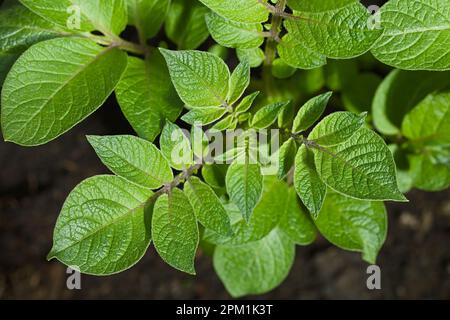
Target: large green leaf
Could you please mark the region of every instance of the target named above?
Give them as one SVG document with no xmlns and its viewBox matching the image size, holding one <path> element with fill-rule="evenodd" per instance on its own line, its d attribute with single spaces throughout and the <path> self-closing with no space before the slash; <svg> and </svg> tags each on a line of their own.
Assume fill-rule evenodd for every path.
<svg viewBox="0 0 450 320">
<path fill-rule="evenodd" d="M 200 51 L 172 51 L 164 49 L 160 49 L 166 60 L 173 83 L 182 100 L 189 106 L 194 107 L 224 106 L 228 95 L 230 74 L 227 66 L 222 59 L 213 54 Z"/>
<path fill-rule="evenodd" d="M 29 47 L 34 44 L 41 41 L 68 34 L 63 29 L 45 20 L 21 5 L 16 5 L 0 11 L 0 53 L 21 53 Z"/>
<path fill-rule="evenodd" d="M 347 140 L 359 129 L 365 124 L 365 118 L 368 113 L 363 113 L 359 115 L 349 112 L 335 112 L 325 118 L 313 129 L 308 137 L 308 140 L 312 140 L 316 143 L 322 146 L 329 146 L 341 143 Z"/>
<path fill-rule="evenodd" d="M 268 9 L 258 0 L 236 0 L 232 1 L 226 0 L 198 0 L 215 12 L 225 18 L 239 22 L 246 23 L 258 23 L 267 21 L 269 13 Z"/>
<path fill-rule="evenodd" d="M 208 38 L 209 34 L 205 19 L 205 14 L 209 12 L 208 8 L 204 7 L 198 0 L 173 0 L 165 22 L 165 30 L 168 38 L 177 44 L 178 49 L 195 49 L 203 43 Z"/>
<path fill-rule="evenodd" d="M 448 47 L 450 40 L 450 2 L 447 0 L 389 0 L 381 9 L 379 13 L 380 25 L 384 28 L 384 32 L 371 51 L 375 57 L 384 63 L 401 69 L 414 70 L 450 70 L 450 53 Z"/>
<path fill-rule="evenodd" d="M 370 18 L 370 14 L 367 10 L 358 0 L 350 1 L 345 1 L 345 3 L 335 3 L 334 0 L 312 1 L 310 11 L 296 11 L 293 13 L 301 18 L 299 19 L 290 21 L 291 24 L 297 24 L 297 26 L 288 28 L 292 32 L 294 37 L 300 36 L 304 45 L 313 51 L 331 58 L 351 58 L 361 55 L 370 49 L 381 34 L 383 30 L 370 27 L 368 22 Z M 324 8 L 324 3 L 328 5 Z"/>
<path fill-rule="evenodd" d="M 160 187 L 165 183 L 173 181 L 173 175 L 168 163 L 163 157 L 159 150 L 151 143 L 143 139 L 132 136 L 88 136 L 89 141 L 104 164 L 114 173 L 132 182 L 151 189 L 155 189 Z"/>
<path fill-rule="evenodd" d="M 175 187 L 168 195 L 166 194 L 159 197 L 154 206 L 152 222 L 152 235 L 155 247 L 162 259 L 170 265 L 177 269 L 190 274 L 195 274 L 194 260 L 199 240 L 199 231 L 194 212 L 185 194 L 180 190 Z"/>
<path fill-rule="evenodd" d="M 318 218 L 315 223 L 322 235 L 328 240 L 335 245 L 346 250 L 362 252 L 363 259 L 371 264 L 375 264 L 377 255 L 386 238 L 387 228 L 387 217 L 385 208 L 383 202 L 377 202 L 363 201 L 349 198 L 329 190 L 323 207 Z"/>
<path fill-rule="evenodd" d="M 373 101 L 372 110 L 375 126 L 382 133 L 386 135 L 394 135 L 399 134 L 402 122 L 405 115 L 430 93 L 444 88 L 450 84 L 450 72 L 438 72 L 416 71 L 417 72 L 408 71 L 394 70 L 387 76 L 379 87 Z"/>
<path fill-rule="evenodd" d="M 269 235 L 259 241 L 237 246 L 219 246 L 215 249 L 213 258 L 214 268 L 230 294 L 234 297 L 238 297 L 249 294 L 261 294 L 271 290 L 277 286 L 286 278 L 293 263 L 295 254 L 295 245 L 285 234 L 277 229 L 274 229 Z"/>
<path fill-rule="evenodd" d="M 303 145 L 298 151 L 295 161 L 294 186 L 297 193 L 305 206 L 316 219 L 322 207 L 326 194 L 327 188 L 317 172 L 314 161 L 314 154 Z"/>
<path fill-rule="evenodd" d="M 294 242 L 299 245 L 307 245 L 312 243 L 316 237 L 316 229 L 306 210 L 298 204 L 296 191 L 292 188 L 289 188 L 287 195 L 285 198 L 282 206 L 283 210 L 279 224 L 280 229 Z"/>
<path fill-rule="evenodd" d="M 190 140 L 177 125 L 172 123 L 168 121 L 164 127 L 162 133 L 160 137 L 160 145 L 161 151 L 163 155 L 174 169 L 181 170 L 188 168 L 189 166 L 193 164 L 193 152 L 191 146 Z"/>
<path fill-rule="evenodd" d="M 240 209 L 245 220 L 249 220 L 255 207 L 260 200 L 263 188 L 263 178 L 259 164 L 255 163 L 249 163 L 247 158 L 243 163 L 237 161 L 233 162 L 228 169 L 226 177 L 226 185 L 227 191 L 231 199 L 238 207 Z"/>
<path fill-rule="evenodd" d="M 79 270 L 84 273 L 98 275 L 107 275 L 119 272 L 129 268 L 139 261 L 147 249 L 150 243 L 150 224 L 145 211 L 146 202 L 151 197 L 152 193 L 149 189 L 143 188 L 116 176 L 98 176 L 85 180 L 72 191 L 66 200 L 56 224 L 54 232 L 53 247 L 47 259 L 56 258 L 65 264 Z"/>
<path fill-rule="evenodd" d="M 97 30 L 108 35 L 112 33 L 118 35 L 125 29 L 127 22 L 127 8 L 124 0 L 99 0 L 95 1 L 77 0 L 60 0 L 56 1 L 50 0 L 20 0 L 21 3 L 37 14 L 50 21 L 71 29 L 70 24 L 74 22 L 78 12 L 80 15 L 80 31 L 92 31 Z M 77 32 L 78 26 L 73 26 Z"/>
<path fill-rule="evenodd" d="M 216 42 L 226 47 L 235 48 L 255 48 L 261 46 L 264 41 L 264 38 L 262 33 L 263 29 L 262 25 L 259 23 L 242 23 L 228 20 L 212 12 L 206 15 L 206 21 L 209 31 Z"/>
<path fill-rule="evenodd" d="M 296 133 L 304 131 L 310 128 L 320 117 L 324 112 L 330 98 L 331 98 L 332 92 L 327 92 L 329 93 L 322 94 L 313 98 L 308 101 L 301 107 L 296 116 L 293 123 L 292 132 Z"/>
<path fill-rule="evenodd" d="M 402 134 L 409 139 L 413 140 L 417 143 L 425 144 L 450 144 L 450 91 L 447 90 L 442 92 L 436 92 L 429 95 L 421 102 L 409 113 L 404 118 L 402 126 Z"/>
<path fill-rule="evenodd" d="M 192 177 L 185 183 L 184 190 L 193 208 L 197 218 L 204 227 L 214 231 L 221 235 L 230 236 L 232 232 L 230 220 L 222 203 L 212 189 L 206 184 L 196 177 Z"/>
<path fill-rule="evenodd" d="M 128 23 L 133 25 L 137 28 L 141 38 L 146 39 L 154 37 L 159 31 L 165 19 L 170 7 L 171 0 L 126 0 L 128 11 Z"/>
<path fill-rule="evenodd" d="M 125 116 L 139 136 L 148 140 L 153 141 L 161 131 L 163 124 L 166 119 L 170 121 L 175 121 L 181 112 L 183 105 L 176 92 L 173 86 L 166 66 L 163 58 L 159 52 L 154 49 L 149 55 L 145 61 L 135 57 L 129 57 L 127 68 L 116 88 L 116 96 L 119 104 Z"/>
<path fill-rule="evenodd" d="M 398 189 L 396 178 L 396 169 L 392 154 L 382 138 L 378 136 L 375 132 L 363 127 L 357 131 L 352 137 L 345 142 L 331 147 L 314 148 L 316 168 L 322 180 L 330 187 L 339 192 L 352 197 L 360 199 L 373 200 L 384 200 L 405 201 L 405 198 Z"/>
<path fill-rule="evenodd" d="M 2 127 L 5 140 L 28 146 L 43 144 L 59 136 L 77 124 L 101 106 L 114 89 L 126 67 L 127 57 L 125 53 L 113 47 L 101 47 L 87 39 L 77 38 L 58 38 L 38 43 L 34 45 L 18 59 L 8 75 L 3 86 L 1 103 L 2 107 Z"/>
</svg>

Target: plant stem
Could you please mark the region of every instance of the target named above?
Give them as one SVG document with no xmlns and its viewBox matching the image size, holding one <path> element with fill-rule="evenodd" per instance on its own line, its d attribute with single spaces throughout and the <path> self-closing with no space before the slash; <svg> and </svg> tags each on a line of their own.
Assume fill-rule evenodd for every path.
<svg viewBox="0 0 450 320">
<path fill-rule="evenodd" d="M 146 55 L 148 51 L 147 47 L 131 42 L 127 41 L 117 36 L 102 36 L 96 35 L 89 33 L 82 33 L 79 35 L 90 39 L 101 45 L 117 47 L 123 50 L 133 53 L 141 55 Z"/>
<path fill-rule="evenodd" d="M 280 13 L 284 12 L 286 4 L 286 0 L 279 0 L 274 8 L 272 12 L 271 24 L 271 28 L 269 31 L 270 37 L 268 37 L 265 48 L 265 59 L 263 69 L 263 79 L 266 87 L 266 91 L 269 96 L 273 95 L 272 94 L 273 85 L 272 68 L 272 64 L 276 57 L 276 50 L 279 39 L 279 30 L 281 26 L 283 19 L 281 15 L 275 13 Z"/>
</svg>

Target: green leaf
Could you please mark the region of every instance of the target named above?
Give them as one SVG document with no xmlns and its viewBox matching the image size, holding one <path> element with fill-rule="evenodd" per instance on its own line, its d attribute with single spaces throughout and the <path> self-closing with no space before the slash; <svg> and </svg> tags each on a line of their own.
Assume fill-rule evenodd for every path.
<svg viewBox="0 0 450 320">
<path fill-rule="evenodd" d="M 198 0 L 215 12 L 223 17 L 237 22 L 248 23 L 259 23 L 267 21 L 268 19 L 269 12 L 267 8 L 257 0 L 235 0 L 231 2 L 227 0 Z"/>
<path fill-rule="evenodd" d="M 226 177 L 226 188 L 231 200 L 236 204 L 241 211 L 244 218 L 247 222 L 249 220 L 255 207 L 260 200 L 263 188 L 263 178 L 259 164 L 250 164 L 247 156 L 244 163 L 237 162 L 233 162 L 228 169 Z"/>
<path fill-rule="evenodd" d="M 236 128 L 237 124 L 237 119 L 236 119 L 231 115 L 229 115 L 227 116 L 215 124 L 211 129 L 212 132 L 216 131 L 233 130 Z"/>
<path fill-rule="evenodd" d="M 223 107 L 207 107 L 203 108 L 194 108 L 180 118 L 188 124 L 194 125 L 196 123 L 203 125 L 207 125 L 218 120 L 224 116 L 228 111 Z"/>
<path fill-rule="evenodd" d="M 322 146 L 332 146 L 346 141 L 359 129 L 365 124 L 365 120 L 367 113 L 363 113 L 359 115 L 349 112 L 335 112 L 325 118 L 313 129 L 308 138 L 308 140 L 312 140 L 316 143 Z"/>
<path fill-rule="evenodd" d="M 84 181 L 72 191 L 65 202 L 55 227 L 53 239 L 53 247 L 47 259 L 56 258 L 65 264 L 78 269 L 83 273 L 97 275 L 108 275 L 124 271 L 138 262 L 146 251 L 150 243 L 150 237 L 149 222 L 145 213 L 146 203 L 153 193 L 148 189 L 140 187 L 116 176 L 95 176 Z"/>
<path fill-rule="evenodd" d="M 305 47 L 303 36 L 300 32 L 299 28 L 299 24 L 293 21 L 286 20 L 284 24 L 288 32 L 282 39 L 277 48 L 280 58 L 287 64 L 295 68 L 304 69 L 313 69 L 318 68 L 326 64 L 326 56 L 306 46 Z"/>
<path fill-rule="evenodd" d="M 450 144 L 450 90 L 446 90 L 448 91 L 436 92 L 429 95 L 405 116 L 402 126 L 402 132 L 405 137 L 418 143 L 425 144 Z"/>
<path fill-rule="evenodd" d="M 435 163 L 432 158 L 432 155 L 428 152 L 421 155 L 414 155 L 409 157 L 410 167 L 410 175 L 412 178 L 414 187 L 424 191 L 432 192 L 441 191 L 447 189 L 450 185 L 450 168 L 444 164 Z"/>
<path fill-rule="evenodd" d="M 304 131 L 310 128 L 321 116 L 325 110 L 329 100 L 332 96 L 332 92 L 327 92 L 327 93 L 317 96 L 311 99 L 302 106 L 298 112 L 294 120 L 292 131 L 296 133 Z"/>
<path fill-rule="evenodd" d="M 297 151 L 297 147 L 296 143 L 294 139 L 290 138 L 282 144 L 280 148 L 278 153 L 275 154 L 278 156 L 279 161 L 278 178 L 283 180 L 287 176 L 290 170 L 294 164 Z"/>
<path fill-rule="evenodd" d="M 212 12 L 206 15 L 206 22 L 210 33 L 215 41 L 223 46 L 231 48 L 245 48 L 243 49 L 260 47 L 264 43 L 264 38 L 262 33 L 263 29 L 262 25 L 259 23 L 242 23 L 229 20 L 222 17 Z"/>
<path fill-rule="evenodd" d="M 221 235 L 230 236 L 233 232 L 231 228 L 230 220 L 224 207 L 217 196 L 211 188 L 196 177 L 190 177 L 184 187 L 184 191 L 188 198 L 194 210 L 196 216 L 199 221 L 204 227 L 214 231 Z"/>
<path fill-rule="evenodd" d="M 369 50 L 382 33 L 381 29 L 372 28 L 369 23 L 371 16 L 365 7 L 358 0 L 341 2 L 335 3 L 334 0 L 325 0 L 323 1 L 314 1 L 311 5 L 310 11 L 294 11 L 294 15 L 300 16 L 300 19 L 288 21 L 291 24 L 295 24 L 298 26 L 288 28 L 295 38 L 301 35 L 301 40 L 305 46 L 314 52 L 319 53 L 327 57 L 339 59 L 344 58 L 351 58 L 361 55 Z"/>
<path fill-rule="evenodd" d="M 175 187 L 169 194 L 165 194 L 159 197 L 154 206 L 151 230 L 155 247 L 158 253 L 164 261 L 173 267 L 181 271 L 191 274 L 195 274 L 194 260 L 199 241 L 199 231 L 194 212 L 185 194 L 180 190 Z"/>
<path fill-rule="evenodd" d="M 261 129 L 266 128 L 273 124 L 277 119 L 279 115 L 282 111 L 289 103 L 289 101 L 285 102 L 279 102 L 273 103 L 263 107 L 256 112 L 252 119 L 251 123 L 251 127 L 257 129 Z"/>
<path fill-rule="evenodd" d="M 193 164 L 193 153 L 189 139 L 177 125 L 167 121 L 163 129 L 159 142 L 162 154 L 167 160 L 174 169 L 181 170 L 188 168 L 189 166 Z"/>
<path fill-rule="evenodd" d="M 345 142 L 331 147 L 325 147 L 314 148 L 316 168 L 321 178 L 328 186 L 341 193 L 358 199 L 373 200 L 382 200 L 405 201 L 405 198 L 398 189 L 396 178 L 396 169 L 392 154 L 382 138 L 374 132 L 364 127 L 356 131 L 352 137 Z"/>
<path fill-rule="evenodd" d="M 113 47 L 101 47 L 87 39 L 77 38 L 58 38 L 35 44 L 18 59 L 5 80 L 2 92 L 2 127 L 5 140 L 14 142 L 21 145 L 30 146 L 43 144 L 59 136 L 87 117 L 101 106 L 114 89 L 126 67 L 127 57 L 125 53 Z"/>
<path fill-rule="evenodd" d="M 348 4 L 351 4 L 355 2 L 355 0 L 337 0 L 329 1 L 331 0 L 319 1 L 315 1 L 293 0 L 288 0 L 288 5 L 291 9 L 300 11 L 309 12 L 317 12 L 331 10 L 342 7 Z"/>
<path fill-rule="evenodd" d="M 26 8 L 20 5 L 15 5 L 1 11 L 0 12 L 0 53 L 19 54 L 35 43 L 57 37 L 62 36 L 66 34 L 63 29 L 43 19 Z"/>
<path fill-rule="evenodd" d="M 251 107 L 252 107 L 253 103 L 258 96 L 260 92 L 258 91 L 257 91 L 243 98 L 241 102 L 237 105 L 235 109 L 235 113 L 239 114 L 247 112 Z"/>
<path fill-rule="evenodd" d="M 371 51 L 377 59 L 384 63 L 401 69 L 414 70 L 450 70 L 450 55 L 448 52 L 448 45 L 450 34 L 450 4 L 448 0 L 435 0 L 431 1 L 423 0 L 391 0 L 383 6 L 378 14 L 380 21 L 380 25 L 384 27 L 384 32 Z"/>
<path fill-rule="evenodd" d="M 228 103 L 231 104 L 235 103 L 244 93 L 250 83 L 250 66 L 247 61 L 243 61 L 237 66 L 231 75 L 230 80 L 229 88 L 229 92 L 227 98 Z"/>
<path fill-rule="evenodd" d="M 314 161 L 314 154 L 303 145 L 298 151 L 295 160 L 294 185 L 296 191 L 302 202 L 312 215 L 315 218 L 317 218 L 322 207 L 326 195 L 327 187 L 321 179 L 316 169 Z"/>
<path fill-rule="evenodd" d="M 376 91 L 382 80 L 379 76 L 373 73 L 361 73 L 354 78 L 351 84 L 344 88 L 342 96 L 342 100 L 344 105 L 347 110 L 355 113 L 368 112 L 371 110 L 372 102 Z"/>
<path fill-rule="evenodd" d="M 210 53 L 198 51 L 172 51 L 160 48 L 160 50 L 166 60 L 173 83 L 178 93 L 185 104 L 192 107 L 201 107 L 220 106 L 225 104 L 229 89 L 229 80 L 230 76 L 228 68 L 224 61 L 216 56 Z"/>
<path fill-rule="evenodd" d="M 173 180 L 173 175 L 168 163 L 159 150 L 150 142 L 134 136 L 120 135 L 122 136 L 88 136 L 88 140 L 103 163 L 114 173 L 132 182 L 151 189 L 156 189 Z"/>
<path fill-rule="evenodd" d="M 126 0 L 128 11 L 128 23 L 135 26 L 143 39 L 148 39 L 154 37 L 159 32 L 168 12 L 172 0 Z"/>
<path fill-rule="evenodd" d="M 208 38 L 209 34 L 205 19 L 205 15 L 210 11 L 196 0 L 173 0 L 168 14 L 166 18 L 165 27 L 166 34 L 170 40 L 177 44 L 178 50 L 185 49 L 190 50 L 198 47 Z"/>
<path fill-rule="evenodd" d="M 265 237 L 278 225 L 283 212 L 280 208 L 284 208 L 285 204 L 285 197 L 288 192 L 288 187 L 286 183 L 272 176 L 266 176 L 264 180 L 263 189 L 263 193 L 259 202 L 256 206 L 252 215 L 248 222 L 244 219 L 240 213 L 236 218 L 233 207 L 228 206 L 228 212 L 230 212 L 230 218 L 232 222 L 234 232 L 233 236 L 224 237 L 210 232 L 205 233 L 205 239 L 210 242 L 215 244 L 238 245 L 259 240 Z"/>
<path fill-rule="evenodd" d="M 312 243 L 316 238 L 316 229 L 308 214 L 298 202 L 296 191 L 292 188 L 290 188 L 285 199 L 282 213 L 279 225 L 280 229 L 294 242 L 299 245 L 307 245 Z"/>
<path fill-rule="evenodd" d="M 402 122 L 405 115 L 429 94 L 433 92 L 444 88 L 450 84 L 450 72 L 437 72 L 417 71 L 415 72 L 409 71 L 393 70 L 382 82 L 377 91 L 373 101 L 372 109 L 375 126 L 382 133 L 386 135 L 399 135 Z"/>
<path fill-rule="evenodd" d="M 346 197 L 329 190 L 322 209 L 318 218 L 315 223 L 321 234 L 329 241 L 335 245 L 343 249 L 353 251 L 362 252 L 362 258 L 370 264 L 375 264 L 377 255 L 386 238 L 387 230 L 387 217 L 385 208 L 383 202 L 373 202 L 357 200 Z"/>
<path fill-rule="evenodd" d="M 128 57 L 128 64 L 127 68 L 115 90 L 117 99 L 123 113 L 139 136 L 148 140 L 153 141 L 161 131 L 163 124 L 165 120 L 175 121 L 181 112 L 183 105 L 176 92 L 173 86 L 166 66 L 163 58 L 158 51 L 153 49 L 145 61 L 135 57 Z"/>
<path fill-rule="evenodd" d="M 265 55 L 263 51 L 259 48 L 243 49 L 239 49 L 239 47 L 236 51 L 238 58 L 241 62 L 245 60 L 248 61 L 249 64 L 251 68 L 256 68 L 260 66 L 263 62 L 265 59 Z"/>
<path fill-rule="evenodd" d="M 291 268 L 294 261 L 295 251 L 295 245 L 289 238 L 277 229 L 275 229 L 266 237 L 259 241 L 237 246 L 218 246 L 215 250 L 213 258 L 214 268 L 230 294 L 234 297 L 240 297 L 249 294 L 261 294 L 270 291 L 281 283 L 287 276 Z"/>
<path fill-rule="evenodd" d="M 20 0 L 21 3 L 37 14 L 52 22 L 68 28 L 83 31 L 91 31 L 98 30 L 105 34 L 112 33 L 116 35 L 120 34 L 125 28 L 128 20 L 127 13 L 127 8 L 124 0 L 100 0 L 96 1 L 74 0 L 61 0 L 57 1 L 47 0 Z M 75 25 L 71 27 L 70 24 L 75 22 L 78 12 L 80 15 L 80 24 L 79 28 Z"/>
<path fill-rule="evenodd" d="M 286 79 L 291 77 L 296 71 L 296 69 L 285 63 L 282 59 L 278 58 L 277 58 L 273 61 L 272 66 L 272 74 L 275 78 L 282 79 Z"/>
</svg>

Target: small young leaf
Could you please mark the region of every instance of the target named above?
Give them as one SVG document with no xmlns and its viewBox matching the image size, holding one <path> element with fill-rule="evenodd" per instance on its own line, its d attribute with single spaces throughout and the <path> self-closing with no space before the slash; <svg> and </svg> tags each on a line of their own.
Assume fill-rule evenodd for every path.
<svg viewBox="0 0 450 320">
<path fill-rule="evenodd" d="M 14 5 L 0 11 L 0 53 L 20 54 L 32 45 L 38 42 L 65 35 L 68 34 L 62 28 L 47 21 L 40 17 L 21 5 Z"/>
<path fill-rule="evenodd" d="M 180 190 L 175 188 L 168 194 L 163 195 L 158 198 L 154 206 L 151 230 L 155 247 L 158 253 L 164 261 L 173 267 L 181 271 L 191 274 L 195 274 L 194 260 L 199 241 L 199 232 L 196 218 L 190 203 L 185 194 Z"/>
<path fill-rule="evenodd" d="M 177 125 L 167 121 L 165 125 L 161 134 L 159 144 L 163 155 L 174 169 L 181 170 L 188 168 L 189 166 L 193 164 L 193 152 L 191 146 L 190 140 Z"/>
<path fill-rule="evenodd" d="M 261 294 L 271 290 L 280 284 L 287 276 L 291 268 L 294 261 L 295 251 L 295 245 L 286 235 L 277 229 L 274 229 L 268 236 L 259 241 L 253 242 L 238 246 L 217 246 L 213 258 L 214 267 L 218 275 L 231 295 L 236 298 L 249 294 Z"/>
<path fill-rule="evenodd" d="M 256 68 L 260 66 L 263 62 L 265 58 L 265 54 L 264 53 L 260 48 L 244 49 L 239 49 L 239 47 L 236 51 L 239 61 L 248 61 L 249 64 L 251 68 Z"/>
<path fill-rule="evenodd" d="M 215 124 L 211 129 L 211 131 L 216 131 L 233 130 L 236 128 L 237 124 L 237 119 L 235 119 L 232 115 L 228 115 L 220 121 Z"/>
<path fill-rule="evenodd" d="M 264 41 L 264 37 L 262 36 L 263 26 L 259 23 L 242 23 L 228 20 L 212 12 L 206 15 L 206 22 L 209 30 L 214 40 L 223 46 L 231 48 L 242 48 L 244 49 L 260 47 Z"/>
<path fill-rule="evenodd" d="M 232 231 L 230 221 L 223 205 L 217 196 L 211 188 L 196 177 L 190 177 L 184 187 L 184 191 L 188 198 L 194 210 L 196 217 L 203 226 L 219 234 L 226 236 L 232 235 Z"/>
<path fill-rule="evenodd" d="M 194 125 L 196 123 L 203 125 L 207 125 L 218 120 L 224 116 L 227 111 L 224 107 L 207 107 L 203 108 L 194 108 L 180 118 L 188 124 Z"/>
<path fill-rule="evenodd" d="M 382 200 L 405 201 L 406 199 L 398 189 L 396 178 L 396 172 L 395 165 L 392 154 L 382 138 L 372 131 L 366 128 L 361 128 L 349 139 L 345 142 L 331 147 L 314 148 L 316 168 L 321 178 L 328 186 L 341 193 L 358 199 L 373 200 Z"/>
<path fill-rule="evenodd" d="M 64 133 L 84 119 L 101 106 L 114 89 L 126 67 L 127 55 L 116 48 L 99 46 L 88 39 L 76 38 L 57 38 L 35 44 L 19 58 L 6 78 L 1 95 L 2 115 L 1 119 L 4 139 L 25 146 L 33 146 L 43 144 L 54 139 Z"/>
<path fill-rule="evenodd" d="M 275 154 L 278 156 L 279 161 L 278 178 L 280 179 L 284 179 L 294 164 L 296 156 L 297 150 L 297 145 L 294 139 L 290 138 L 282 144 L 280 148 L 278 153 Z"/>
<path fill-rule="evenodd" d="M 126 0 L 128 11 L 128 20 L 129 24 L 136 26 L 141 38 L 146 39 L 154 37 L 160 29 L 166 17 L 170 6 L 171 0 Z"/>
<path fill-rule="evenodd" d="M 316 238 L 316 229 L 308 214 L 298 202 L 296 192 L 293 188 L 289 188 L 287 195 L 284 202 L 283 211 L 279 224 L 279 228 L 294 242 L 299 245 L 307 245 L 312 243 Z"/>
<path fill-rule="evenodd" d="M 172 51 L 160 48 L 160 50 L 166 60 L 172 80 L 177 91 L 184 103 L 191 107 L 207 107 L 224 105 L 229 91 L 229 80 L 230 76 L 228 68 L 224 61 L 216 56 L 210 53 L 199 51 Z"/>
<path fill-rule="evenodd" d="M 150 190 L 136 185 L 116 176 L 95 176 L 84 181 L 72 191 L 65 202 L 55 227 L 52 251 L 48 254 L 48 259 L 56 258 L 68 266 L 77 267 L 82 273 L 97 275 L 108 275 L 124 271 L 137 263 L 146 251 L 150 243 L 149 223 L 145 214 L 145 204 L 152 194 Z"/>
<path fill-rule="evenodd" d="M 161 131 L 163 124 L 165 120 L 175 121 L 181 112 L 183 105 L 176 92 L 173 86 L 166 66 L 163 58 L 158 51 L 153 50 L 149 55 L 145 61 L 135 57 L 128 57 L 128 65 L 126 70 L 116 88 L 116 97 L 123 113 L 139 136 L 148 140 L 153 141 Z"/>
<path fill-rule="evenodd" d="M 450 33 L 450 4 L 448 0 L 435 0 L 431 1 L 427 0 L 389 0 L 381 9 L 377 15 L 380 19 L 379 24 L 384 27 L 384 32 L 371 51 L 375 57 L 384 63 L 401 69 L 412 70 L 450 70 L 450 56 L 448 53 L 448 44 Z"/>
<path fill-rule="evenodd" d="M 137 137 L 124 135 L 120 136 L 88 136 L 88 140 L 104 164 L 114 173 L 132 182 L 151 189 L 155 189 L 160 187 L 164 184 L 173 180 L 173 175 L 169 165 L 160 152 L 152 143 Z"/>
<path fill-rule="evenodd" d="M 419 143 L 436 144 L 434 145 L 442 144 L 442 145 L 450 143 L 450 90 L 445 91 L 436 92 L 429 95 L 421 102 L 404 118 L 402 126 L 402 132 L 404 136 Z"/>
<path fill-rule="evenodd" d="M 261 92 L 257 91 L 243 98 L 241 102 L 239 103 L 235 109 L 235 113 L 240 114 L 247 112 L 251 107 L 252 107 L 253 103 L 259 94 Z"/>
<path fill-rule="evenodd" d="M 260 200 L 263 188 L 263 178 L 259 164 L 252 164 L 248 163 L 248 159 L 245 159 L 245 163 L 233 162 L 228 169 L 226 177 L 226 185 L 227 191 L 231 199 L 240 209 L 245 220 L 248 221 L 252 214 L 255 207 Z"/>
<path fill-rule="evenodd" d="M 289 103 L 289 101 L 285 102 L 279 102 L 268 105 L 263 107 L 255 113 L 252 119 L 251 123 L 251 127 L 257 129 L 261 129 L 266 128 L 273 124 L 277 119 L 279 115 L 282 111 Z"/>
<path fill-rule="evenodd" d="M 229 88 L 230 88 L 227 98 L 228 103 L 231 104 L 235 103 L 243 94 L 249 85 L 250 83 L 250 67 L 248 61 L 242 61 L 236 68 L 231 75 L 230 80 L 230 84 Z"/>
<path fill-rule="evenodd" d="M 313 129 L 308 138 L 308 140 L 312 140 L 316 143 L 322 146 L 330 146 L 345 142 L 347 140 L 359 129 L 365 124 L 365 120 L 367 113 L 363 113 L 359 115 L 348 112 L 335 112 L 325 118 Z"/>
<path fill-rule="evenodd" d="M 312 215 L 316 219 L 322 207 L 326 194 L 327 188 L 317 172 L 314 162 L 314 154 L 303 145 L 298 151 L 295 161 L 294 184 L 295 189 L 302 202 Z"/>
<path fill-rule="evenodd" d="M 28 8 L 49 21 L 56 23 L 64 27 L 71 28 L 82 31 L 91 31 L 98 30 L 105 34 L 112 34 L 119 35 L 125 28 L 128 20 L 125 0 L 99 0 L 95 1 L 75 0 L 60 0 L 56 1 L 50 0 L 19 0 Z M 74 16 L 79 13 L 80 15 L 80 26 L 76 26 Z"/>
<path fill-rule="evenodd" d="M 169 12 L 171 13 L 166 16 L 165 29 L 167 35 L 170 40 L 177 44 L 177 48 L 180 50 L 190 50 L 198 48 L 208 37 L 209 35 L 208 29 L 205 20 L 205 15 L 210 11 L 196 0 L 172 0 Z"/>
<path fill-rule="evenodd" d="M 331 98 L 332 92 L 329 92 L 315 97 L 306 102 L 300 109 L 295 117 L 292 129 L 292 132 L 296 133 L 304 131 L 310 128 L 320 117 L 324 112 L 330 98 Z"/>
<path fill-rule="evenodd" d="M 268 9 L 262 4 L 257 0 L 235 0 L 231 2 L 228 0 L 198 0 L 208 7 L 213 11 L 218 14 L 226 18 L 237 22 L 248 23 L 259 23 L 267 21 L 269 13 Z"/>
<path fill-rule="evenodd" d="M 322 209 L 318 218 L 315 223 L 322 235 L 329 241 L 342 249 L 361 252 L 363 253 L 362 258 L 370 264 L 375 264 L 377 255 L 386 238 L 387 228 L 387 217 L 385 208 L 383 202 L 375 202 L 363 201 L 349 198 L 329 190 Z"/>
</svg>

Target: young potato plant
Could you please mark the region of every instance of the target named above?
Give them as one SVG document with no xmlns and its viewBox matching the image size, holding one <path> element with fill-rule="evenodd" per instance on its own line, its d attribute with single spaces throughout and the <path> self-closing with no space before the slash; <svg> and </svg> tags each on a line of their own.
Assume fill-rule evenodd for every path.
<svg viewBox="0 0 450 320">
<path fill-rule="evenodd" d="M 361 252 L 364 260 L 373 265 L 387 234 L 387 219 L 384 201 L 407 201 L 403 194 L 413 188 L 431 191 L 443 190 L 450 185 L 450 0 L 391 0 L 373 14 L 357 0 L 277 0 L 94 0 L 22 0 L 3 2 L 0 14 L 1 123 L 4 140 L 24 146 L 38 146 L 57 138 L 98 109 L 113 92 L 122 111 L 138 135 L 90 136 L 86 138 L 112 175 L 95 176 L 80 183 L 68 196 L 55 225 L 53 247 L 48 256 L 90 275 L 108 275 L 124 271 L 138 262 L 152 243 L 160 257 L 173 268 L 195 275 L 195 258 L 199 247 L 212 255 L 214 268 L 230 294 L 235 297 L 271 291 L 285 279 L 293 264 L 296 247 L 313 243 L 318 233 L 339 248 Z"/>
</svg>

